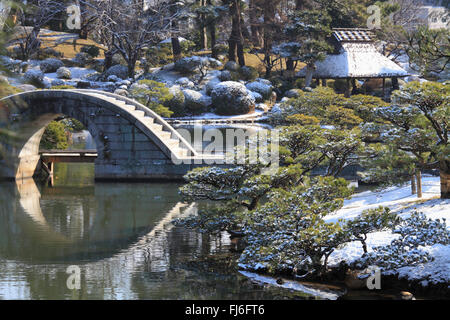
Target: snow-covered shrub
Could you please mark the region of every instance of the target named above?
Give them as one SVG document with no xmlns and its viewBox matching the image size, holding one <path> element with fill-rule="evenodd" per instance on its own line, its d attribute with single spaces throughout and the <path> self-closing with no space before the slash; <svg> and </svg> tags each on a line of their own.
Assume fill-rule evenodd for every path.
<svg viewBox="0 0 450 320">
<path fill-rule="evenodd" d="M 115 65 L 111 67 L 104 73 L 104 77 L 107 78 L 112 75 L 114 75 L 121 79 L 127 79 L 128 77 L 128 70 L 127 66 L 121 65 Z"/>
<path fill-rule="evenodd" d="M 253 81 L 255 82 L 248 83 L 246 86 L 248 90 L 256 92 L 262 95 L 262 97 L 266 100 L 270 99 L 270 98 L 272 94 L 272 86 L 266 83 L 258 81 Z"/>
<path fill-rule="evenodd" d="M 56 72 L 59 68 L 64 67 L 64 65 L 62 61 L 58 59 L 54 58 L 50 58 L 40 62 L 39 66 L 41 71 L 44 73 L 51 73 Z"/>
<path fill-rule="evenodd" d="M 227 115 L 246 114 L 253 110 L 255 104 L 255 100 L 244 85 L 238 82 L 228 81 L 219 83 L 215 86 L 211 93 L 212 102 L 218 114 Z"/>
<path fill-rule="evenodd" d="M 348 232 L 350 236 L 352 241 L 356 240 L 361 242 L 363 249 L 364 253 L 367 253 L 367 246 L 366 242 L 368 234 L 373 232 L 380 231 L 387 229 L 393 228 L 399 219 L 397 215 L 390 212 L 389 208 L 380 207 L 376 209 L 369 209 L 362 212 L 359 216 L 354 219 L 347 221 L 344 228 Z"/>
<path fill-rule="evenodd" d="M 183 92 L 185 99 L 185 108 L 189 111 L 195 114 L 198 114 L 203 112 L 207 110 L 207 106 L 208 108 L 212 103 L 211 98 L 197 91 L 186 89 L 187 90 L 183 90 Z"/>
<path fill-rule="evenodd" d="M 92 57 L 95 58 L 99 56 L 100 52 L 100 48 L 94 45 L 86 45 L 88 46 L 83 46 L 80 51 L 88 54 Z"/>
<path fill-rule="evenodd" d="M 402 267 L 415 265 L 432 261 L 432 257 L 420 247 L 425 246 L 431 246 L 437 244 L 450 245 L 450 232 L 447 228 L 445 219 L 435 219 L 437 220 L 428 219 L 422 212 L 413 212 L 410 217 L 401 220 L 397 227 L 392 232 L 400 237 L 392 241 L 390 245 L 384 246 L 374 247 L 372 252 L 363 255 L 355 264 L 358 268 L 373 265 L 380 267 L 383 271 L 394 270 Z"/>
<path fill-rule="evenodd" d="M 37 87 L 31 84 L 20 84 L 22 85 L 18 85 L 16 88 L 24 92 L 28 91 L 32 91 L 37 90 Z"/>
<path fill-rule="evenodd" d="M 232 80 L 232 76 L 231 72 L 227 70 L 223 70 L 219 75 L 219 79 L 222 81 L 230 81 Z"/>
<path fill-rule="evenodd" d="M 20 60 L 16 60 L 11 58 L 7 56 L 0 56 L 0 64 L 10 71 L 13 72 L 20 72 L 21 70 L 21 66 L 23 62 Z"/>
<path fill-rule="evenodd" d="M 112 82 L 116 82 L 114 83 L 121 81 L 121 79 L 115 75 L 113 74 L 107 77 L 107 81 Z"/>
<path fill-rule="evenodd" d="M 179 85 L 184 88 L 194 88 L 195 84 L 188 78 L 187 77 L 183 77 L 178 79 L 175 81 L 175 84 Z"/>
<path fill-rule="evenodd" d="M 229 49 L 228 45 L 223 43 L 219 43 L 214 46 L 213 51 L 218 55 L 223 55 L 227 54 Z"/>
<path fill-rule="evenodd" d="M 69 69 L 65 67 L 59 67 L 56 72 L 59 79 L 71 79 L 71 73 L 70 69 Z"/>
<path fill-rule="evenodd" d="M 253 67 L 249 66 L 244 66 L 240 68 L 239 73 L 242 79 L 246 81 L 251 81 L 256 79 L 259 75 L 258 71 Z"/>
<path fill-rule="evenodd" d="M 25 83 L 31 84 L 37 87 L 43 87 L 43 85 L 44 75 L 42 71 L 34 69 L 31 69 L 26 72 L 23 77 Z"/>
<path fill-rule="evenodd" d="M 217 77 L 213 77 L 206 83 L 205 88 L 205 90 L 207 95 L 211 95 L 211 93 L 214 88 L 217 84 L 221 82 L 221 80 Z"/>
<path fill-rule="evenodd" d="M 250 95 L 254 98 L 256 103 L 259 103 L 264 101 L 264 99 L 262 95 L 260 93 L 252 91 L 249 91 Z"/>
<path fill-rule="evenodd" d="M 343 205 L 343 197 L 349 196 L 352 192 L 347 186 L 347 182 L 342 179 L 335 180 L 330 177 L 307 181 L 308 187 L 297 187 L 289 191 L 274 191 L 270 196 L 270 200 L 247 217 L 245 233 L 247 237 L 248 246 L 244 251 L 239 262 L 254 268 L 256 264 L 263 265 L 270 271 L 302 270 L 303 272 L 320 273 L 326 270 L 328 256 L 339 246 L 348 241 L 348 235 L 338 222 L 328 223 L 322 218 Z"/>
<path fill-rule="evenodd" d="M 286 92 L 285 93 L 285 97 L 290 98 L 298 98 L 300 96 L 301 92 L 301 90 L 299 89 L 291 89 Z"/>
<path fill-rule="evenodd" d="M 193 56 L 191 57 L 185 57 L 176 61 L 175 64 L 175 70 L 183 74 L 191 74 L 197 72 L 202 65 L 208 63 L 206 58 L 201 57 L 197 56 Z"/>
<path fill-rule="evenodd" d="M 79 52 L 81 53 L 77 53 L 75 57 L 71 60 L 74 62 L 79 66 L 81 67 L 85 67 L 91 60 L 92 62 L 92 58 L 88 53 L 84 52 Z"/>
<path fill-rule="evenodd" d="M 229 61 L 225 64 L 224 68 L 225 70 L 232 71 L 237 71 L 235 72 L 239 71 L 240 67 L 239 64 L 234 61 Z"/>
<path fill-rule="evenodd" d="M 7 77 L 0 75 L 0 84 L 4 84 L 9 85 L 9 82 Z"/>
<path fill-rule="evenodd" d="M 170 86 L 169 90 L 172 96 L 173 97 L 165 102 L 164 101 L 164 105 L 170 109 L 173 113 L 174 118 L 175 117 L 180 117 L 185 116 L 186 111 L 185 110 L 185 97 L 180 87 L 176 85 L 171 87 Z"/>
<path fill-rule="evenodd" d="M 124 89 L 117 89 L 114 91 L 114 95 L 115 94 L 123 96 L 128 97 L 129 95 L 128 91 Z"/>
</svg>

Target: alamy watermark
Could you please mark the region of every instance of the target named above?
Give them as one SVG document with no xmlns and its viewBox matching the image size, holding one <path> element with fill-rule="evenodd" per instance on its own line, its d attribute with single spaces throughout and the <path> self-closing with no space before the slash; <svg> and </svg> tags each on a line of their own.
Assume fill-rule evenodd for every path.
<svg viewBox="0 0 450 320">
<path fill-rule="evenodd" d="M 80 267 L 75 265 L 70 265 L 66 270 L 66 272 L 69 276 L 66 282 L 67 288 L 70 290 L 80 290 L 81 288 L 81 271 Z"/>
<path fill-rule="evenodd" d="M 441 27 L 448 27 L 450 21 L 449 17 L 450 13 L 448 9 L 448 3 L 446 6 L 442 0 L 436 2 L 434 6 L 424 6 L 418 1 L 405 2 L 399 1 L 389 0 L 388 4 L 395 6 L 397 6 L 397 10 L 393 11 L 386 17 L 389 23 L 395 24 L 396 20 L 396 16 L 403 26 L 410 24 L 409 27 L 413 27 L 420 25 L 441 22 Z M 366 10 L 368 16 L 366 24 L 369 30 L 381 29 L 383 16 L 382 9 L 379 5 L 369 5 Z"/>
<path fill-rule="evenodd" d="M 370 275 L 366 280 L 366 285 L 369 290 L 381 290 L 381 270 L 379 267 L 375 266 L 369 266 L 366 271 L 370 273 Z"/>
<path fill-rule="evenodd" d="M 261 165 L 266 168 L 262 174 L 273 174 L 279 167 L 279 131 L 275 129 L 273 130 L 259 130 L 256 132 L 245 129 L 232 129 L 230 128 L 221 130 L 213 128 L 204 130 L 202 126 L 195 126 L 193 131 L 181 128 L 176 130 L 188 144 L 196 146 L 195 150 L 199 156 L 181 156 L 172 152 L 172 163 L 178 165 L 182 164 L 233 165 Z"/>
</svg>

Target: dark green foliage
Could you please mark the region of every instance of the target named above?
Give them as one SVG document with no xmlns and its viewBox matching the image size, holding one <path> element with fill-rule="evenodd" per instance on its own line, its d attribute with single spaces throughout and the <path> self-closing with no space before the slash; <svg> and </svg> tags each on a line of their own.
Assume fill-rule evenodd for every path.
<svg viewBox="0 0 450 320">
<path fill-rule="evenodd" d="M 157 82 L 153 80 L 141 80 L 138 84 L 142 85 L 131 90 L 132 97 L 141 103 L 154 111 L 158 114 L 165 117 L 169 117 L 174 113 L 163 104 L 173 99 L 173 96 L 165 85 L 164 83 Z"/>
<path fill-rule="evenodd" d="M 88 46 L 84 46 L 81 48 L 81 52 L 84 52 L 88 54 L 92 57 L 95 58 L 99 56 L 100 52 L 100 48 L 94 45 L 90 45 Z"/>
<path fill-rule="evenodd" d="M 351 241 L 355 240 L 360 241 L 363 247 L 364 253 L 367 253 L 367 246 L 366 242 L 368 234 L 373 232 L 386 230 L 391 229 L 399 222 L 399 217 L 395 214 L 391 213 L 389 208 L 380 207 L 376 209 L 371 209 L 363 211 L 359 216 L 354 219 L 350 220 L 345 223 L 344 228 L 350 237 Z"/>
<path fill-rule="evenodd" d="M 51 149 L 59 149 L 63 150 L 68 148 L 68 141 L 66 133 L 64 124 L 56 121 L 52 121 L 47 127 L 41 140 L 40 147 L 42 149 L 50 150 Z"/>
</svg>

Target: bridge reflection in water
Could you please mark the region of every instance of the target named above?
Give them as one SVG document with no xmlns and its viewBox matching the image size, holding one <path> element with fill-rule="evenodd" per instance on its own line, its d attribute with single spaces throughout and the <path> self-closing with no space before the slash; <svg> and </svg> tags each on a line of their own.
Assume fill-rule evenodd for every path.
<svg viewBox="0 0 450 320">
<path fill-rule="evenodd" d="M 178 234 L 169 232 L 173 227 L 171 220 L 195 213 L 196 204 L 188 204 L 180 202 L 176 190 L 179 184 L 98 184 L 78 187 L 74 186 L 39 187 L 31 178 L 22 183 L 0 182 L 0 280 L 0 298 L 38 298 L 40 294 L 45 298 L 59 299 L 71 297 L 71 293 L 66 286 L 67 276 L 65 272 L 68 265 L 78 265 L 82 270 L 82 285 L 84 289 L 76 294 L 81 298 L 136 298 L 136 294 L 149 295 L 159 293 L 151 291 L 147 292 L 134 288 L 137 275 L 156 276 L 159 280 L 170 268 L 171 262 L 179 256 L 184 256 L 187 245 L 193 246 L 196 250 L 210 252 L 216 246 L 201 235 L 190 233 Z M 12 276 L 20 279 L 15 281 L 17 292 L 11 294 L 8 280 Z"/>
</svg>

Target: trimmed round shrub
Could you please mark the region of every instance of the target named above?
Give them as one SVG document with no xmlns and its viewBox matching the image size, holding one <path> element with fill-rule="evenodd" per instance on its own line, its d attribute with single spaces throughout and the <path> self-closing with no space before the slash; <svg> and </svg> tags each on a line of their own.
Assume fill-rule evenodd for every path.
<svg viewBox="0 0 450 320">
<path fill-rule="evenodd" d="M 37 87 L 43 87 L 44 74 L 42 71 L 34 69 L 31 69 L 26 72 L 23 77 L 25 82 L 29 84 L 33 85 Z"/>
<path fill-rule="evenodd" d="M 228 81 L 219 83 L 215 86 L 211 93 L 212 102 L 217 114 L 225 115 L 229 115 L 246 114 L 253 110 L 255 105 L 255 100 L 244 85 L 238 82 Z"/>
<path fill-rule="evenodd" d="M 248 83 L 246 86 L 248 90 L 259 93 L 263 98 L 267 100 L 271 98 L 272 92 L 272 85 L 258 81 L 253 81 L 255 82 Z"/>
<path fill-rule="evenodd" d="M 56 72 L 59 68 L 64 67 L 64 65 L 62 61 L 58 59 L 52 58 L 51 58 L 41 61 L 39 66 L 41 71 L 44 73 L 51 73 Z"/>
<path fill-rule="evenodd" d="M 230 71 L 239 71 L 240 68 L 239 64 L 234 61 L 228 61 L 225 65 L 224 69 Z"/>
<path fill-rule="evenodd" d="M 88 54 L 92 57 L 95 58 L 99 56 L 100 54 L 100 50 L 97 46 L 93 45 L 89 45 L 87 46 L 83 46 L 80 51 Z"/>
<path fill-rule="evenodd" d="M 58 70 L 56 71 L 58 79 L 71 79 L 71 73 L 70 69 L 69 69 L 65 67 L 60 67 L 62 68 L 58 68 Z"/>
<path fill-rule="evenodd" d="M 210 97 L 205 95 L 200 92 L 192 90 L 186 89 L 187 90 L 183 90 L 183 92 L 185 99 L 185 107 L 187 111 L 189 111 L 194 114 L 199 114 L 205 112 L 207 109 L 212 103 L 212 101 Z"/>
<path fill-rule="evenodd" d="M 170 109 L 173 113 L 173 117 L 182 117 L 186 115 L 185 102 L 185 97 L 180 87 L 176 85 L 169 88 L 169 91 L 172 96 L 172 98 L 164 102 L 164 106 L 165 106 Z"/>
<path fill-rule="evenodd" d="M 253 67 L 249 66 L 242 66 L 239 71 L 240 75 L 243 80 L 248 81 L 255 80 L 259 75 L 258 71 Z"/>
<path fill-rule="evenodd" d="M 115 65 L 111 67 L 104 73 L 104 77 L 107 79 L 109 76 L 113 75 L 121 79 L 127 79 L 128 77 L 128 70 L 127 66 L 121 65 Z"/>
</svg>

